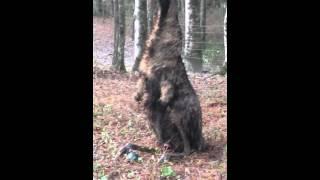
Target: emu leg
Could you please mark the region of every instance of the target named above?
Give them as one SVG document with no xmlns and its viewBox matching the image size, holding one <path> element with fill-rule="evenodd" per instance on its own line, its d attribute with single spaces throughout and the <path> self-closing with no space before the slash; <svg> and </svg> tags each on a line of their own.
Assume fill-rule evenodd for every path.
<svg viewBox="0 0 320 180">
<path fill-rule="evenodd" d="M 177 128 L 182 139 L 183 140 L 184 150 L 182 153 L 167 153 L 163 154 L 159 160 L 160 164 L 161 163 L 165 160 L 169 160 L 173 158 L 182 158 L 187 155 L 190 155 L 191 153 L 190 141 L 189 140 L 187 137 L 185 132 L 181 125 L 179 125 L 181 124 L 177 125 Z"/>
<path fill-rule="evenodd" d="M 177 127 L 181 137 L 183 141 L 184 147 L 184 151 L 185 155 L 189 155 L 191 152 L 190 142 L 189 139 L 188 139 L 186 134 L 184 130 L 180 124 L 177 126 Z"/>
<path fill-rule="evenodd" d="M 159 144 L 163 144 L 164 140 L 163 139 L 163 132 L 161 131 L 164 131 L 160 128 L 162 127 L 161 124 L 161 119 L 162 115 L 159 115 L 155 118 L 157 118 L 155 123 L 155 127 L 154 127 L 157 138 L 157 140 Z"/>
<path fill-rule="evenodd" d="M 138 80 L 137 87 L 137 91 L 134 97 L 135 101 L 139 102 L 142 101 L 142 97 L 143 97 L 146 84 L 146 78 L 144 77 L 140 77 Z"/>
</svg>

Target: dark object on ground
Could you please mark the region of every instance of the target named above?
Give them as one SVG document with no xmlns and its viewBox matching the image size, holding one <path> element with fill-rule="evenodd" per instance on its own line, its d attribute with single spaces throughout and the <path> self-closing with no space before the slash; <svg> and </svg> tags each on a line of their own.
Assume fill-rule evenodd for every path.
<svg viewBox="0 0 320 180">
<path fill-rule="evenodd" d="M 127 159 L 131 162 L 136 161 L 138 160 L 139 156 L 135 151 L 130 151 L 127 155 Z"/>
</svg>

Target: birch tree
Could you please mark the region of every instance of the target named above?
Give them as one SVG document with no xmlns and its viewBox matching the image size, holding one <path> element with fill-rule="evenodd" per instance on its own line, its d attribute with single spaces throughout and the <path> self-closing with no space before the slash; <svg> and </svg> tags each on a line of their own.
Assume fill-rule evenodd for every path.
<svg viewBox="0 0 320 180">
<path fill-rule="evenodd" d="M 132 71 L 136 71 L 138 69 L 141 59 L 142 56 L 144 43 L 146 39 L 147 29 L 147 13 L 146 15 L 147 1 L 145 0 L 135 0 L 134 17 L 134 64 L 132 68 Z"/>
<path fill-rule="evenodd" d="M 223 65 L 222 69 L 224 72 L 222 73 L 226 73 L 227 69 L 227 6 L 225 2 L 224 7 L 225 5 L 225 9 L 224 24 L 224 48 L 225 56 Z"/>
<path fill-rule="evenodd" d="M 202 71 L 202 55 L 201 44 L 198 42 L 201 42 L 201 38 L 200 19 L 200 1 L 198 0 L 185 0 L 185 37 L 184 52 L 184 56 L 187 61 L 191 66 L 191 70 L 194 72 L 198 72 Z"/>
</svg>

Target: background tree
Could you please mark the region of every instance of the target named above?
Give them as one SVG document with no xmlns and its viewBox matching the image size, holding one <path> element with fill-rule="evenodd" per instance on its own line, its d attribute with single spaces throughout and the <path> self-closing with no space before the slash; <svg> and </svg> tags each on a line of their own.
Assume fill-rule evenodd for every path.
<svg viewBox="0 0 320 180">
<path fill-rule="evenodd" d="M 227 7 L 226 2 L 224 5 L 225 9 L 224 24 L 224 47 L 225 57 L 224 62 L 222 68 L 222 74 L 225 74 L 227 71 Z"/>
<path fill-rule="evenodd" d="M 93 14 L 94 16 L 98 16 L 99 14 L 99 6 L 97 2 L 97 0 L 93 0 Z"/>
<path fill-rule="evenodd" d="M 118 30 L 119 20 L 118 16 L 119 18 L 118 4 L 118 0 L 113 0 L 113 4 L 114 6 L 113 5 L 114 12 L 113 25 L 114 30 L 113 32 L 114 42 L 113 57 L 112 62 L 112 66 L 116 66 L 115 65 L 118 59 L 118 52 L 117 54 L 118 46 L 118 38 L 119 34 Z"/>
<path fill-rule="evenodd" d="M 201 38 L 200 19 L 200 1 L 198 0 L 186 0 L 185 3 L 185 39 L 184 54 L 185 60 L 187 60 L 191 66 L 191 70 L 194 72 L 198 72 L 202 71 L 202 57 L 201 42 Z"/>
<path fill-rule="evenodd" d="M 177 0 L 179 13 L 179 23 L 181 26 L 183 39 L 182 44 L 183 59 L 187 66 L 188 70 L 193 70 L 191 60 L 197 65 L 199 63 L 202 70 L 213 73 L 221 72 L 226 61 L 226 45 L 224 23 L 225 15 L 226 7 L 225 9 L 226 0 L 196 0 L 187 0 Z M 147 35 L 151 28 L 153 17 L 157 14 L 158 3 L 154 0 L 125 0 L 126 18 L 126 32 L 130 36 L 126 36 L 125 45 L 125 52 L 130 54 L 125 56 L 126 66 L 134 71 L 139 64 L 139 59 L 141 58 L 142 48 Z M 112 27 L 115 30 L 120 28 L 112 25 L 119 26 L 118 17 L 120 16 L 118 12 L 114 17 L 113 12 L 118 6 L 113 6 L 114 0 L 93 0 L 94 29 L 101 29 L 105 26 L 107 32 L 99 31 L 95 31 L 94 38 L 94 59 L 103 63 L 111 64 L 115 64 L 119 53 L 115 53 L 112 57 L 113 46 L 118 48 L 118 30 L 114 32 L 114 41 L 105 38 L 110 38 L 108 28 Z M 195 15 L 199 19 L 195 21 L 190 18 L 190 13 L 187 17 L 185 13 L 190 11 L 185 8 L 190 2 L 198 4 L 200 8 Z M 146 4 L 143 11 L 136 10 L 135 2 L 142 4 Z M 141 20 L 134 22 L 134 18 L 138 13 Z M 185 37 L 188 30 L 184 28 L 189 26 L 189 35 Z M 136 27 L 140 29 L 135 32 Z M 113 21 L 115 23 L 109 23 Z"/>
<path fill-rule="evenodd" d="M 97 0 L 98 8 L 99 15 L 103 15 L 103 4 L 102 0 Z"/>
<path fill-rule="evenodd" d="M 182 37 L 183 41 L 182 42 L 182 47 L 181 51 L 183 52 L 185 40 L 184 39 L 185 39 L 184 34 L 185 30 L 184 29 L 185 25 L 184 27 L 185 19 L 185 0 L 179 0 L 177 1 L 178 3 L 178 16 L 181 29 L 182 33 Z M 183 57 L 183 54 L 182 55 Z"/>
<path fill-rule="evenodd" d="M 112 0 L 108 0 L 111 1 L 111 6 L 110 10 L 111 12 L 111 16 L 114 17 L 114 7 L 113 9 L 114 5 L 113 2 L 115 1 Z"/>
<path fill-rule="evenodd" d="M 184 17 L 185 13 L 185 0 L 178 0 L 178 6 L 179 14 L 178 12 L 179 20 L 180 24 L 184 23 L 185 15 Z M 182 31 L 184 31 L 184 27 L 182 25 L 181 28 L 183 28 Z"/>
<path fill-rule="evenodd" d="M 147 12 L 146 14 L 147 8 L 147 1 L 145 0 L 135 0 L 134 17 L 134 64 L 132 68 L 132 71 L 136 71 L 138 69 L 139 63 L 140 63 L 143 50 L 143 47 L 146 39 L 147 31 Z"/>
<path fill-rule="evenodd" d="M 201 37 L 201 42 L 198 43 L 201 43 L 201 48 L 203 51 L 206 47 L 206 0 L 201 0 L 200 7 L 200 21 Z M 203 54 L 202 52 L 202 57 L 201 57 L 203 60 L 204 56 L 203 58 Z"/>
<path fill-rule="evenodd" d="M 124 0 L 114 0 L 114 26 L 114 48 L 113 59 L 112 68 L 116 70 L 121 72 L 125 72 L 126 70 L 124 64 L 124 55 L 125 35 L 125 11 Z"/>
<path fill-rule="evenodd" d="M 105 18 L 112 16 L 113 16 L 113 0 L 93 0 L 93 15 L 96 16 L 101 16 Z"/>
</svg>

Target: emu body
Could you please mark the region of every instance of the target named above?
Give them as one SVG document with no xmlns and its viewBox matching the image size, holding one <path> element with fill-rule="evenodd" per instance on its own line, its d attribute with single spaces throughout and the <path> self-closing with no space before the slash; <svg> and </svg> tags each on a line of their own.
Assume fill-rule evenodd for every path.
<svg viewBox="0 0 320 180">
<path fill-rule="evenodd" d="M 158 0 L 160 6 L 157 17 L 154 21 L 153 28 L 147 39 L 142 59 L 140 63 L 139 70 L 140 76 L 138 82 L 138 90 L 135 96 L 135 101 L 143 101 L 148 117 L 148 121 L 150 126 L 154 132 L 160 144 L 168 144 L 173 152 L 166 157 L 187 155 L 194 151 L 198 151 L 203 149 L 204 143 L 202 133 L 202 117 L 200 103 L 196 94 L 188 78 L 181 56 L 182 37 L 178 19 L 177 0 Z"/>
</svg>

